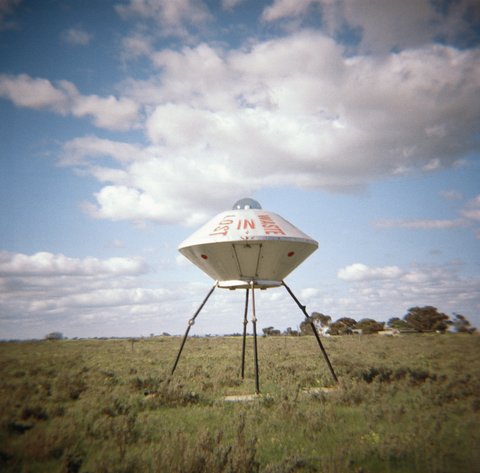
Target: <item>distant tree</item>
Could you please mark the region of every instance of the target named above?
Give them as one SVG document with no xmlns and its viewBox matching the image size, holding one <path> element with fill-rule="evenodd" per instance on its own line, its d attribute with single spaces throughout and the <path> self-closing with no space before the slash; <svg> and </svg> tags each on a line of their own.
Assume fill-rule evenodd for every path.
<svg viewBox="0 0 480 473">
<path fill-rule="evenodd" d="M 264 336 L 270 336 L 272 331 L 274 330 L 274 327 L 272 326 L 264 328 L 262 330 L 264 334 Z"/>
<path fill-rule="evenodd" d="M 313 312 L 309 319 L 304 321 L 300 324 L 300 331 L 302 335 L 313 335 L 313 331 L 311 325 L 311 320 L 315 325 L 317 329 L 329 326 L 329 324 L 332 320 L 330 316 L 322 314 L 317 312 Z"/>
<path fill-rule="evenodd" d="M 385 323 L 383 322 L 378 322 L 372 319 L 366 318 L 365 318 L 356 323 L 354 328 L 362 330 L 364 334 L 370 334 L 377 333 L 382 330 L 384 329 Z"/>
<path fill-rule="evenodd" d="M 305 320 L 301 322 L 300 327 L 300 334 L 303 335 L 313 335 L 313 330 L 309 321 Z"/>
<path fill-rule="evenodd" d="M 455 318 L 452 322 L 455 330 L 458 333 L 472 333 L 476 332 L 476 328 L 472 327 L 470 323 L 466 317 L 460 314 L 455 314 L 454 312 Z"/>
<path fill-rule="evenodd" d="M 298 331 L 294 330 L 293 331 L 291 327 L 288 327 L 284 333 L 283 335 L 290 336 L 298 336 Z"/>
<path fill-rule="evenodd" d="M 320 324 L 320 327 L 328 327 L 332 319 L 331 316 L 326 315 L 316 312 L 312 312 L 312 317 L 317 326 Z"/>
<path fill-rule="evenodd" d="M 281 335 L 281 331 L 276 329 L 275 330 L 273 326 L 271 327 L 263 328 L 262 330 L 264 334 L 264 336 L 277 336 Z"/>
<path fill-rule="evenodd" d="M 48 340 L 61 340 L 64 338 L 62 333 L 58 332 L 53 332 L 45 336 L 45 339 Z"/>
<path fill-rule="evenodd" d="M 404 320 L 401 319 L 397 317 L 392 318 L 387 321 L 387 326 L 394 329 L 403 330 L 409 329 L 411 328 L 409 324 Z"/>
<path fill-rule="evenodd" d="M 411 328 L 415 329 L 421 332 L 434 330 L 445 331 L 451 323 L 448 316 L 443 313 L 439 313 L 437 308 L 430 306 L 426 306 L 422 308 L 418 307 L 410 308 L 404 318 Z"/>
<path fill-rule="evenodd" d="M 329 325 L 329 333 L 332 335 L 343 335 L 351 332 L 352 328 L 354 328 L 357 322 L 353 318 L 343 317 L 338 320 L 332 324 Z"/>
</svg>

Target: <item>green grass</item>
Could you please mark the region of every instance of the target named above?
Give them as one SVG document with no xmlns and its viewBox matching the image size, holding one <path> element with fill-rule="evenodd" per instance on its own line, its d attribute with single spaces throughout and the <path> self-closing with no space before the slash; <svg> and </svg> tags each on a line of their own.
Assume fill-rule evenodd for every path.
<svg viewBox="0 0 480 473">
<path fill-rule="evenodd" d="M 167 380 L 181 342 L 177 337 L 142 339 L 133 344 L 127 340 L 101 340 L 10 342 L 0 344 L 0 471 L 11 472 L 298 472 L 480 472 L 480 336 L 459 334 L 416 334 L 398 337 L 358 336 L 333 337 L 323 342 L 339 380 L 338 389 L 332 392 L 303 391 L 308 388 L 332 386 L 332 379 L 314 337 L 271 337 L 258 339 L 261 397 L 253 402 L 229 403 L 222 398 L 227 394 L 252 394 L 255 389 L 252 338 L 247 339 L 246 380 L 240 380 L 242 338 L 189 338 L 171 382 Z"/>
</svg>

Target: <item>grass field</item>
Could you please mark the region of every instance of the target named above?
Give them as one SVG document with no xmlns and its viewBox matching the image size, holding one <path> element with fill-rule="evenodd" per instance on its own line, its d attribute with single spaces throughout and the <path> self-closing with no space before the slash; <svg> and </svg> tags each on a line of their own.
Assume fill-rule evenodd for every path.
<svg viewBox="0 0 480 473">
<path fill-rule="evenodd" d="M 480 336 L 464 334 L 415 334 L 397 337 L 369 336 L 347 336 L 322 339 L 339 380 L 336 390 L 325 392 L 305 389 L 332 386 L 332 378 L 313 336 L 258 338 L 261 397 L 249 402 L 225 402 L 224 395 L 254 393 L 253 340 L 247 340 L 247 367 L 245 382 L 240 379 L 242 338 L 189 338 L 171 383 L 166 382 L 181 341 L 177 336 L 142 339 L 133 344 L 127 340 L 73 340 L 0 343 L 0 471 L 9 472 L 373 472 L 480 472 Z"/>
</svg>

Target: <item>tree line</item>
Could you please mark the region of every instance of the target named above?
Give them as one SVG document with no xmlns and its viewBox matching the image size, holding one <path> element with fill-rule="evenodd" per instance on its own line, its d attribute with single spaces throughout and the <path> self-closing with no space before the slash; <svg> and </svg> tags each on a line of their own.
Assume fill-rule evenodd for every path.
<svg viewBox="0 0 480 473">
<path fill-rule="evenodd" d="M 423 307 L 414 307 L 409 309 L 406 315 L 402 319 L 395 317 L 388 320 L 388 322 L 379 322 L 369 318 L 365 318 L 357 322 L 354 318 L 343 317 L 332 323 L 332 317 L 316 312 L 312 313 L 311 317 L 301 323 L 298 330 L 293 330 L 289 327 L 283 333 L 273 327 L 269 327 L 262 329 L 265 336 L 274 336 L 285 335 L 289 336 L 308 335 L 313 335 L 311 323 L 313 322 L 318 331 L 332 335 L 342 335 L 354 333 L 354 331 L 360 331 L 365 334 L 373 334 L 388 329 L 394 329 L 402 331 L 433 332 L 432 331 L 444 332 L 451 328 L 458 333 L 468 333 L 473 334 L 477 329 L 471 325 L 467 318 L 460 314 L 454 313 L 454 318 L 452 319 L 447 315 L 438 311 L 438 309 L 432 306 L 427 306 Z"/>
</svg>

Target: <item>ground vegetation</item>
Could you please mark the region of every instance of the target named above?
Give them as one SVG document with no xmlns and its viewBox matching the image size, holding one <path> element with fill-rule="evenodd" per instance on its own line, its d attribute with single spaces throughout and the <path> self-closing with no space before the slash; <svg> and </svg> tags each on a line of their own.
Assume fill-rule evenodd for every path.
<svg viewBox="0 0 480 473">
<path fill-rule="evenodd" d="M 248 337 L 245 379 L 240 378 L 242 337 L 193 337 L 188 340 L 174 376 L 168 381 L 168 375 L 181 342 L 179 337 L 150 337 L 133 342 L 127 339 L 69 340 L 0 343 L 0 472 L 114 472 L 118 473 L 181 472 L 256 472 L 267 473 L 298 472 L 348 473 L 371 472 L 480 472 L 480 336 L 466 333 L 419 333 L 394 337 L 366 335 L 360 337 L 332 337 L 322 340 L 340 381 L 335 387 L 314 336 L 259 337 L 258 342 L 261 395 L 250 402 L 226 402 L 225 395 L 254 393 L 253 340 Z"/>
</svg>

